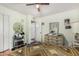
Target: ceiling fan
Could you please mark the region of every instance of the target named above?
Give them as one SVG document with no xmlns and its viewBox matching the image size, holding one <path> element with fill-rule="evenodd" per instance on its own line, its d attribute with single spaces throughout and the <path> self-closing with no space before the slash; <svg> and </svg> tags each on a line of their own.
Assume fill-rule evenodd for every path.
<svg viewBox="0 0 79 59">
<path fill-rule="evenodd" d="M 49 5 L 49 3 L 29 3 L 31 4 L 26 4 L 26 6 L 29 6 L 36 5 L 36 7 L 39 13 L 40 11 L 40 5 Z"/>
</svg>

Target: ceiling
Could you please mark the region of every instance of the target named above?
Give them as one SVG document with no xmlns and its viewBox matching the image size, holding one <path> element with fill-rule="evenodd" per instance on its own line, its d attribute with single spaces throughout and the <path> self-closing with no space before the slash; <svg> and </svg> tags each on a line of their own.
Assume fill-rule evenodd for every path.
<svg viewBox="0 0 79 59">
<path fill-rule="evenodd" d="M 38 12 L 35 6 L 35 5 L 30 6 L 26 6 L 26 4 L 24 3 L 3 3 L 5 4 L 0 4 L 1 5 L 5 6 L 6 7 L 10 8 L 14 10 L 24 14 L 26 15 L 30 14 L 28 15 L 38 16 L 36 15 L 45 16 L 58 13 L 70 10 L 77 8 L 79 8 L 79 3 L 50 3 L 50 5 L 45 5 L 41 6 L 40 10 L 41 8 L 41 10 L 42 11 Z"/>
</svg>

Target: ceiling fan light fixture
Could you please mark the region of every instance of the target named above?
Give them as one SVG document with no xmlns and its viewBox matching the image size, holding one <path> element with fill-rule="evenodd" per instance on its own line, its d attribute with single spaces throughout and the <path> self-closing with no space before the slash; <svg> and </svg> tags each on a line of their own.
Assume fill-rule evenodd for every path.
<svg viewBox="0 0 79 59">
<path fill-rule="evenodd" d="M 40 8 L 40 5 L 36 4 L 36 7 L 37 9 Z"/>
</svg>

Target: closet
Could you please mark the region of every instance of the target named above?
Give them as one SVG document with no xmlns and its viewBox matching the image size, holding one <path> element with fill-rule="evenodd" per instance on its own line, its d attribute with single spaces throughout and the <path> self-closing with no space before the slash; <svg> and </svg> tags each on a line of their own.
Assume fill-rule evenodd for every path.
<svg viewBox="0 0 79 59">
<path fill-rule="evenodd" d="M 9 19 L 8 15 L 0 14 L 0 52 L 4 51 L 9 49 Z"/>
<path fill-rule="evenodd" d="M 3 51 L 3 37 L 4 39 L 3 34 L 3 15 L 0 14 L 0 52 Z"/>
</svg>

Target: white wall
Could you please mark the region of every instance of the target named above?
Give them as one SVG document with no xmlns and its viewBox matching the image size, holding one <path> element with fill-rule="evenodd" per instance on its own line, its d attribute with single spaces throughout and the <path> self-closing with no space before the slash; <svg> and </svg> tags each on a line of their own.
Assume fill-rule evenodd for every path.
<svg viewBox="0 0 79 59">
<path fill-rule="evenodd" d="M 27 17 L 27 28 L 26 26 L 27 30 L 27 43 L 30 44 L 32 36 L 31 33 L 32 28 L 31 27 L 31 20 L 33 20 L 33 16 L 29 15 Z"/>
<path fill-rule="evenodd" d="M 67 45 L 70 46 L 72 45 L 72 41 L 74 40 L 74 31 L 76 31 L 76 29 L 73 29 L 75 27 L 71 25 L 72 27 L 72 29 L 66 29 L 65 28 L 64 23 L 64 19 L 69 18 L 71 21 L 71 23 L 79 20 L 79 10 L 78 12 L 79 9 L 72 9 L 74 10 L 67 11 L 60 13 L 52 15 L 46 16 L 41 18 L 37 18 L 36 21 L 39 25 L 40 29 L 41 28 L 40 23 L 43 22 L 46 24 L 42 27 L 44 27 L 43 30 L 43 35 L 47 33 L 49 33 L 49 23 L 52 22 L 59 22 L 59 33 L 60 33 L 64 34 L 69 44 Z M 41 32 L 41 30 L 38 31 Z M 41 34 L 41 33 L 40 32 L 40 34 Z M 38 38 L 39 38 L 39 37 L 38 36 Z"/>
<path fill-rule="evenodd" d="M 27 22 L 26 15 L 24 15 L 20 13 L 5 7 L 0 5 L 0 14 L 7 15 L 9 18 L 9 27 L 6 28 L 9 28 L 9 44 L 8 42 L 9 46 L 10 50 L 11 49 L 13 45 L 13 39 L 12 38 L 14 33 L 13 28 L 12 28 L 14 23 L 17 22 L 21 22 L 24 26 L 24 32 L 27 33 L 27 28 L 26 27 L 28 26 Z M 26 33 L 25 38 L 26 39 L 27 39 L 26 35 L 27 35 Z M 6 20 L 7 20 L 7 19 L 6 18 Z M 25 39 L 25 41 L 26 41 L 26 40 Z"/>
</svg>

